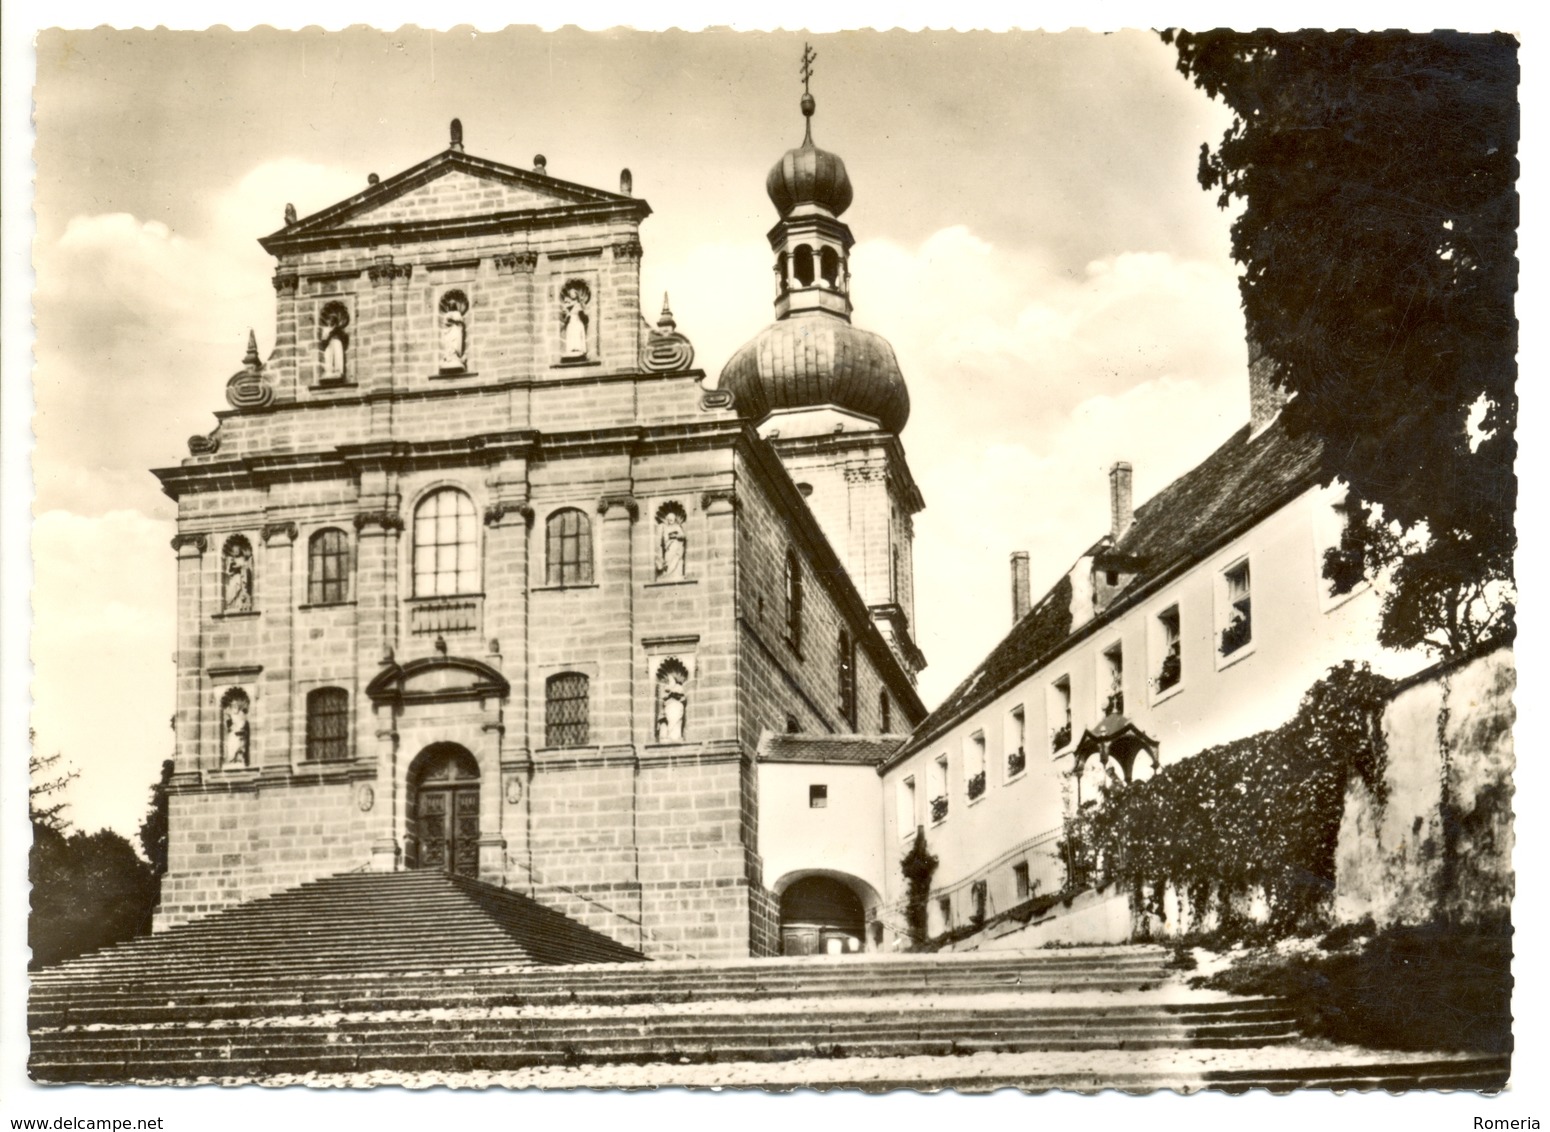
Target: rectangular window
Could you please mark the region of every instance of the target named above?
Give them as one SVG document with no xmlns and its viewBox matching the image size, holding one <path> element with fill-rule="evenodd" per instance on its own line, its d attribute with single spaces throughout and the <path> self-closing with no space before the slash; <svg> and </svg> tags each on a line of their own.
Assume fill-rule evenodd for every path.
<svg viewBox="0 0 1550 1132">
<path fill-rule="evenodd" d="M 1252 642 L 1252 616 L 1250 562 L 1246 559 L 1224 570 L 1222 577 L 1222 599 L 1219 610 L 1222 621 L 1219 633 L 1219 652 L 1224 658 L 1233 655 Z"/>
<path fill-rule="evenodd" d="M 948 770 L 948 756 L 944 752 L 934 760 L 928 769 L 928 790 L 931 812 L 931 821 L 938 822 L 944 820 L 948 812 L 948 796 L 947 792 Z"/>
<path fill-rule="evenodd" d="M 1122 645 L 1117 642 L 1102 653 L 1100 692 L 1101 700 L 1101 714 L 1106 717 L 1112 715 L 1123 715 L 1125 709 L 1123 685 L 1124 670 Z"/>
<path fill-rule="evenodd" d="M 986 743 L 983 731 L 969 735 L 965 745 L 965 770 L 967 794 L 970 801 L 984 795 L 986 784 L 985 763 Z"/>
<path fill-rule="evenodd" d="M 791 648 L 799 654 L 801 650 L 803 610 L 803 582 L 800 563 L 794 550 L 787 552 L 785 571 L 785 592 L 787 639 Z"/>
<path fill-rule="evenodd" d="M 1020 901 L 1027 899 L 1031 896 L 1031 891 L 1029 873 L 1029 867 L 1026 861 L 1013 866 L 1015 897 Z"/>
<path fill-rule="evenodd" d="M 1071 744 L 1073 736 L 1072 731 L 1072 705 L 1071 684 L 1068 676 L 1062 676 L 1050 686 L 1050 709 L 1048 718 L 1051 722 L 1051 753 L 1058 753 Z"/>
<path fill-rule="evenodd" d="M 938 909 L 942 925 L 943 932 L 951 931 L 952 927 L 952 916 L 951 897 L 943 896 L 938 898 Z"/>
<path fill-rule="evenodd" d="M 348 541 L 344 532 L 336 528 L 328 528 L 314 533 L 309 542 L 308 602 L 313 605 L 345 602 L 348 596 Z"/>
<path fill-rule="evenodd" d="M 1024 705 L 1019 704 L 1009 714 L 1005 740 L 1008 778 L 1015 777 L 1023 772 L 1026 766 L 1026 718 Z"/>
<path fill-rule="evenodd" d="M 1157 646 L 1158 666 L 1154 680 L 1156 691 L 1161 694 L 1175 687 L 1182 681 L 1180 618 L 1178 606 L 1174 605 L 1158 614 L 1155 625 L 1155 638 Z"/>
<path fill-rule="evenodd" d="M 545 725 L 545 746 L 552 748 L 584 746 L 589 743 L 589 678 L 581 673 L 561 673 L 550 677 L 546 682 Z"/>
<path fill-rule="evenodd" d="M 552 586 L 589 585 L 593 580 L 592 535 L 590 518 L 579 509 L 569 508 L 553 513 L 546 522 L 546 584 Z"/>
<path fill-rule="evenodd" d="M 853 641 L 847 632 L 840 631 L 838 643 L 838 685 L 841 714 L 854 731 L 856 724 L 856 652 Z"/>
<path fill-rule="evenodd" d="M 897 820 L 901 838 L 908 838 L 914 835 L 918 826 L 916 803 L 916 783 L 914 777 L 907 777 L 899 782 L 896 798 Z"/>
<path fill-rule="evenodd" d="M 974 881 L 971 887 L 972 915 L 973 921 L 976 925 L 981 924 L 985 921 L 987 913 L 988 897 L 988 885 L 986 880 Z"/>
<path fill-rule="evenodd" d="M 828 799 L 827 784 L 809 784 L 809 807 L 813 809 L 826 808 Z"/>
</svg>

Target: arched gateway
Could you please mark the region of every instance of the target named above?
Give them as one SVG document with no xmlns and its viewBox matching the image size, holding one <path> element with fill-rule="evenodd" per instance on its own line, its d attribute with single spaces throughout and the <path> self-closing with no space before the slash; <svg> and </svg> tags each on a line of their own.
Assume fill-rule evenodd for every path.
<svg viewBox="0 0 1550 1132">
<path fill-rule="evenodd" d="M 841 954 L 864 950 L 865 910 L 862 900 L 851 887 L 841 880 L 825 875 L 811 875 L 791 883 L 780 896 L 780 914 L 782 954 L 788 955 Z"/>
<path fill-rule="evenodd" d="M 427 869 L 470 878 L 478 878 L 480 825 L 478 764 L 471 753 L 456 743 L 436 743 L 425 748 L 411 765 L 407 783 L 406 808 L 406 864 L 411 868 Z"/>
</svg>

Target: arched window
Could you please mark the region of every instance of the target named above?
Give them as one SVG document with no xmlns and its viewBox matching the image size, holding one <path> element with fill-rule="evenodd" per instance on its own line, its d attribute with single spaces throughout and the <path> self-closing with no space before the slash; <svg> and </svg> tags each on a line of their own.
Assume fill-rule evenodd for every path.
<svg viewBox="0 0 1550 1132">
<path fill-rule="evenodd" d="M 420 597 L 477 593 L 479 588 L 478 537 L 474 507 L 469 497 L 460 490 L 445 487 L 423 498 L 415 510 L 413 553 L 414 596 Z"/>
<path fill-rule="evenodd" d="M 825 284 L 832 288 L 838 287 L 840 261 L 838 253 L 831 247 L 821 248 L 819 259 L 821 276 Z"/>
<path fill-rule="evenodd" d="M 794 273 L 800 285 L 804 287 L 811 286 L 815 277 L 813 249 L 805 244 L 797 247 L 794 254 Z"/>
<path fill-rule="evenodd" d="M 545 746 L 552 748 L 584 746 L 589 743 L 589 678 L 582 673 L 567 672 L 551 676 L 546 680 L 545 717 Z"/>
<path fill-rule="evenodd" d="M 325 528 L 314 533 L 309 540 L 308 567 L 308 603 L 313 604 L 325 604 L 343 602 L 348 599 L 349 559 L 348 537 L 339 528 Z"/>
<path fill-rule="evenodd" d="M 787 637 L 790 647 L 800 652 L 801 644 L 803 589 L 800 563 L 794 551 L 788 551 L 786 562 L 785 585 Z"/>
<path fill-rule="evenodd" d="M 579 509 L 569 508 L 551 514 L 546 523 L 546 584 L 554 586 L 590 584 L 593 579 L 591 525 L 588 516 Z"/>
<path fill-rule="evenodd" d="M 313 762 L 337 762 L 349 759 L 348 740 L 348 692 L 335 686 L 316 689 L 308 693 L 306 701 L 307 718 L 306 729 L 306 759 Z"/>
</svg>

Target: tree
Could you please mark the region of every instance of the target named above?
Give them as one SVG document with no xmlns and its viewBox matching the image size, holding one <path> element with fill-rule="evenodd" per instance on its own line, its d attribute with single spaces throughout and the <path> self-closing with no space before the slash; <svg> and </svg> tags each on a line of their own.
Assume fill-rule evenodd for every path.
<svg viewBox="0 0 1550 1132">
<path fill-rule="evenodd" d="M 1392 647 L 1428 646 L 1451 655 L 1512 631 L 1514 615 L 1516 367 L 1517 43 L 1506 34 L 1217 31 L 1163 33 L 1179 52 L 1179 70 L 1235 114 L 1218 147 L 1201 146 L 1200 179 L 1226 209 L 1236 197 L 1246 206 L 1232 228 L 1233 256 L 1245 269 L 1240 290 L 1250 337 L 1269 363 L 1272 381 L 1294 396 L 1283 412 L 1288 429 L 1323 438 L 1323 482 L 1344 481 L 1350 492 L 1349 539 L 1325 570 L 1335 587 L 1351 587 L 1353 560 L 1371 573 L 1390 568 L 1380 639 Z"/>
<path fill-rule="evenodd" d="M 56 773 L 55 768 L 62 758 L 60 754 L 41 756 L 32 751 L 29 755 L 29 812 L 34 826 L 41 826 L 62 834 L 71 824 L 62 814 L 70 804 L 64 800 L 50 801 L 52 797 L 63 791 L 80 773 L 74 770 L 64 773 Z"/>
<path fill-rule="evenodd" d="M 142 851 L 158 878 L 166 874 L 168 866 L 168 829 L 169 815 L 168 788 L 175 764 L 171 758 L 162 762 L 159 781 L 151 787 L 150 809 L 140 825 L 138 835 Z"/>
<path fill-rule="evenodd" d="M 34 842 L 29 859 L 29 877 L 32 887 L 28 935 L 33 967 L 45 966 L 148 932 L 160 885 L 150 866 L 140 859 L 126 839 L 111 830 L 65 835 L 55 828 L 33 825 Z"/>
<path fill-rule="evenodd" d="M 939 863 L 938 858 L 929 852 L 923 827 L 918 827 L 909 851 L 901 860 L 901 869 L 906 880 L 906 920 L 912 943 L 918 946 L 926 941 L 928 933 L 928 903 L 932 878 Z"/>
</svg>

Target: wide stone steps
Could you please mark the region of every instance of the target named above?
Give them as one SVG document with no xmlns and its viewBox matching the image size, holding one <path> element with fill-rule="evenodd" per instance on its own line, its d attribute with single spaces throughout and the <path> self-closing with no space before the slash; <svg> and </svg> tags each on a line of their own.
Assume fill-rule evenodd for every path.
<svg viewBox="0 0 1550 1132">
<path fill-rule="evenodd" d="M 264 1076 L 303 1072 L 358 1073 L 412 1068 L 412 1072 L 497 1072 L 558 1065 L 761 1063 L 813 1058 L 955 1057 L 979 1053 L 1021 1053 L 1215 1048 L 1258 1048 L 1292 1041 L 1296 1034 L 1285 1012 L 1265 1011 L 1254 1021 L 1242 1021 L 1232 1009 L 1175 1015 L 1158 1010 L 1118 1012 L 1112 1017 L 1083 1016 L 1080 1012 L 1023 1013 L 983 1019 L 919 1017 L 909 1022 L 829 1021 L 818 1027 L 811 1015 L 772 1016 L 761 1020 L 646 1017 L 600 1025 L 601 1020 L 540 1018 L 429 1020 L 425 1023 L 345 1023 L 334 1027 L 304 1026 L 35 1034 L 31 1062 L 34 1077 L 41 1080 L 117 1080 L 195 1076 Z"/>
<path fill-rule="evenodd" d="M 354 1084 L 438 1074 L 447 1079 L 626 1088 L 656 1083 L 839 1087 L 1218 1088 L 1365 1087 L 1345 1082 L 1430 1082 L 1442 1087 L 1497 1088 L 1506 1078 L 1505 1062 L 1413 1057 L 1349 1065 L 1300 1041 L 1292 1012 L 1278 1000 L 1193 992 L 1167 968 L 1168 952 L 1156 947 L 1079 948 L 949 955 L 869 955 L 777 960 L 653 962 L 523 897 L 471 881 L 409 873 L 332 877 L 35 974 L 29 999 L 30 1071 L 38 1081 L 67 1082 L 329 1079 Z M 1208 1081 L 1211 1058 L 1253 1056 L 1257 1072 Z"/>
</svg>

